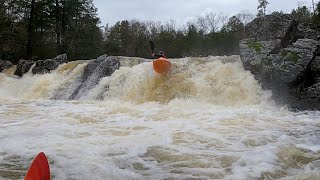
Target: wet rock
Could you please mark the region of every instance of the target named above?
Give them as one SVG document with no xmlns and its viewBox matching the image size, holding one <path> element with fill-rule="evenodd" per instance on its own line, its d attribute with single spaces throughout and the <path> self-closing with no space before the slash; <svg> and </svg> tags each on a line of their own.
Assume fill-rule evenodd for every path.
<svg viewBox="0 0 320 180">
<path fill-rule="evenodd" d="M 25 60 L 21 59 L 23 60 L 19 60 L 17 64 L 17 68 L 14 74 L 21 77 L 30 70 L 30 69 L 35 62 L 30 60 Z"/>
<path fill-rule="evenodd" d="M 307 67 L 311 62 L 313 58 L 315 52 L 317 48 L 320 44 L 320 42 L 310 39 L 300 39 L 287 48 L 282 49 L 281 52 L 275 55 L 271 55 L 270 57 L 273 61 L 274 71 L 276 73 L 276 77 L 274 78 L 278 78 L 280 79 L 285 83 L 293 83 L 297 82 L 298 83 L 303 77 L 307 70 Z"/>
<path fill-rule="evenodd" d="M 52 59 L 43 60 L 39 60 L 37 61 L 35 66 L 32 70 L 33 74 L 39 74 L 50 73 L 50 71 L 54 70 L 60 65 L 68 62 L 67 55 L 68 54 L 62 54 Z"/>
<path fill-rule="evenodd" d="M 240 56 L 245 68 L 253 73 L 258 81 L 262 84 L 265 89 L 269 89 L 273 91 L 274 98 L 279 102 L 287 104 L 291 107 L 299 110 L 312 109 L 320 109 L 320 97 L 319 93 L 320 71 L 320 41 L 318 41 L 320 36 L 320 30 L 319 26 L 310 24 L 300 24 L 292 19 L 289 15 L 270 15 L 263 18 L 258 18 L 248 25 L 245 29 L 250 29 L 247 33 L 248 38 L 240 41 Z"/>
<path fill-rule="evenodd" d="M 6 61 L 0 60 L 0 72 L 1 72 L 6 69 L 10 68 L 10 67 L 14 65 L 9 61 Z"/>
<path fill-rule="evenodd" d="M 79 99 L 87 94 L 89 90 L 95 87 L 103 77 L 110 76 L 115 70 L 119 69 L 120 65 L 120 62 L 119 57 L 109 57 L 106 55 L 104 55 L 99 57 L 95 60 L 89 63 L 84 70 L 81 80 L 82 82 L 78 88 L 72 94 L 69 99 Z"/>
<path fill-rule="evenodd" d="M 319 79 L 320 80 L 320 56 L 315 56 L 314 59 L 310 64 L 310 70 L 312 74 L 312 76 Z M 318 82 L 320 82 L 320 81 L 319 81 L 315 80 Z"/>
<path fill-rule="evenodd" d="M 17 64 L 17 68 L 15 72 L 15 75 L 17 75 L 21 77 L 26 73 L 29 71 L 33 64 L 35 64 L 35 65 L 32 70 L 32 73 L 35 74 L 41 74 L 48 73 L 53 70 L 55 69 L 61 64 L 68 62 L 67 56 L 66 54 L 62 54 L 52 59 L 42 60 L 35 61 L 27 60 L 19 60 Z"/>
<path fill-rule="evenodd" d="M 240 42 L 240 53 L 242 60 L 243 63 L 246 69 L 250 69 L 254 74 L 260 72 L 261 72 L 261 68 L 265 66 L 266 60 L 266 59 L 271 52 L 277 47 L 280 45 L 281 41 L 278 39 L 270 41 L 258 41 L 258 42 L 253 39 L 245 39 L 241 41 Z"/>
<path fill-rule="evenodd" d="M 319 110 L 320 98 L 320 83 L 317 83 L 307 88 L 305 91 L 301 92 L 300 97 L 298 100 L 300 102 L 296 104 L 295 103 L 296 107 L 293 107 L 299 110 Z"/>
</svg>

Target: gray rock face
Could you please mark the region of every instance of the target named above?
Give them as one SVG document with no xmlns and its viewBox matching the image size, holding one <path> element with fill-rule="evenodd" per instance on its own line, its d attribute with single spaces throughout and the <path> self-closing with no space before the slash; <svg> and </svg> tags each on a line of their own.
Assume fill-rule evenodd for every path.
<svg viewBox="0 0 320 180">
<path fill-rule="evenodd" d="M 301 109 L 316 109 L 320 110 L 320 96 L 319 92 L 320 86 L 320 41 L 318 41 L 320 36 L 320 27 L 310 24 L 301 24 L 291 19 L 289 15 L 278 15 L 278 18 L 274 15 L 269 15 L 264 18 L 256 19 L 246 27 L 248 29 L 253 28 L 247 34 L 250 39 L 245 39 L 240 42 L 240 55 L 245 68 L 251 71 L 262 84 L 264 88 L 272 89 L 275 99 L 281 102 L 289 104 L 292 108 Z M 265 21 L 265 25 L 260 24 Z"/>
<path fill-rule="evenodd" d="M 15 70 L 15 75 L 17 75 L 21 77 L 26 73 L 29 71 L 33 64 L 35 64 L 34 68 L 32 69 L 32 73 L 35 74 L 41 74 L 48 73 L 52 70 L 56 69 L 60 64 L 68 62 L 67 56 L 66 54 L 62 54 L 52 59 L 42 60 L 35 61 L 27 60 L 19 60 L 16 71 Z"/>
<path fill-rule="evenodd" d="M 116 70 L 120 68 L 120 62 L 119 57 L 107 57 L 107 55 L 104 55 L 99 57 L 95 60 L 89 63 L 86 67 L 84 71 L 81 79 L 82 83 L 80 85 L 74 92 L 69 99 L 79 99 L 87 94 L 89 90 L 95 87 L 103 77 L 109 76 Z"/>
<path fill-rule="evenodd" d="M 52 59 L 43 60 L 39 60 L 37 61 L 35 66 L 32 70 L 33 74 L 41 74 L 48 73 L 53 70 L 54 70 L 61 64 L 66 63 L 68 62 L 67 55 L 68 54 L 62 54 Z"/>
<path fill-rule="evenodd" d="M 310 70 L 312 74 L 315 78 L 319 79 L 319 80 L 315 82 L 320 82 L 320 56 L 315 56 L 314 59 L 310 64 Z"/>
<path fill-rule="evenodd" d="M 13 65 L 10 61 L 6 61 L 0 60 L 0 72 L 2 72 L 4 70 L 9 68 Z"/>
<path fill-rule="evenodd" d="M 259 41 L 267 41 L 275 39 L 282 39 L 286 34 L 287 29 L 289 28 L 291 24 L 293 19 L 291 15 L 283 14 L 279 14 L 281 15 L 268 15 L 264 18 L 257 18 L 250 23 L 245 27 L 245 35 L 247 38 L 251 38 L 255 39 Z"/>
<path fill-rule="evenodd" d="M 251 70 L 254 74 L 264 71 L 264 69 L 267 70 L 267 65 L 271 63 L 272 62 L 267 62 L 267 58 L 270 53 L 276 48 L 280 46 L 281 40 L 277 39 L 270 41 L 261 41 L 257 42 L 253 39 L 245 39 L 241 41 L 240 42 L 240 52 L 244 66 Z"/>
<path fill-rule="evenodd" d="M 270 56 L 273 61 L 278 60 L 276 61 L 278 62 L 273 64 L 274 70 L 277 74 L 278 77 L 285 83 L 293 83 L 299 81 L 304 75 L 304 74 L 307 70 L 308 65 L 310 64 L 314 56 L 314 54 L 317 48 L 320 44 L 320 42 L 310 39 L 299 39 L 294 43 L 287 48 L 282 49 L 281 52 L 275 55 Z"/>
<path fill-rule="evenodd" d="M 303 24 L 298 24 L 297 27 L 296 37 L 301 38 L 311 39 L 315 40 L 319 40 L 320 38 L 320 33 L 319 29 L 320 29 L 319 25 L 311 24 L 301 23 Z"/>
<path fill-rule="evenodd" d="M 19 60 L 17 64 L 17 68 L 15 72 L 15 75 L 22 77 L 23 75 L 23 74 L 27 73 L 32 66 L 35 62 L 29 60 L 25 60 L 21 59 L 23 60 Z"/>
<path fill-rule="evenodd" d="M 296 109 L 307 110 L 319 110 L 320 96 L 320 83 L 317 83 L 308 88 L 300 94 L 299 105 L 298 103 Z"/>
</svg>

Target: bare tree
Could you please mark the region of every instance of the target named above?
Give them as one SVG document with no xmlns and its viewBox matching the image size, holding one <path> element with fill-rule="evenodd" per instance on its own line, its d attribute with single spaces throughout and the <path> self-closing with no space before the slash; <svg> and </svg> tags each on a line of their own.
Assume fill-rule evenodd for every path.
<svg viewBox="0 0 320 180">
<path fill-rule="evenodd" d="M 201 30 L 205 33 L 206 33 L 210 30 L 209 29 L 206 19 L 204 17 L 198 16 L 196 22 L 197 20 L 197 25 L 199 26 L 200 30 Z"/>
<path fill-rule="evenodd" d="M 217 32 L 222 25 L 226 22 L 227 18 L 226 16 L 222 14 L 223 13 L 218 14 L 211 12 L 212 13 L 208 13 L 203 16 L 201 16 L 197 17 L 196 22 L 200 29 L 201 30 L 205 33 L 212 33 Z"/>
<path fill-rule="evenodd" d="M 147 28 L 147 32 L 148 32 L 151 39 L 156 37 L 160 32 L 161 24 L 161 22 L 157 21 L 158 22 L 152 21 L 147 22 L 145 23 Z"/>
<path fill-rule="evenodd" d="M 248 24 L 250 22 L 255 18 L 253 14 L 248 11 L 243 11 L 239 13 L 235 16 L 244 24 L 244 26 Z"/>
<path fill-rule="evenodd" d="M 313 13 L 315 16 L 315 9 L 314 0 L 312 0 Z"/>
<path fill-rule="evenodd" d="M 172 32 L 176 30 L 176 21 L 171 19 L 170 21 L 165 24 L 165 28 L 168 32 Z"/>
</svg>

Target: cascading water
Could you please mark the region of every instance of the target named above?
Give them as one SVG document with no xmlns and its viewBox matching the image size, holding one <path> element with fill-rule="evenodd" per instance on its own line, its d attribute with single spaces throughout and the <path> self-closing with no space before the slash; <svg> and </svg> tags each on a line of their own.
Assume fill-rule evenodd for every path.
<svg viewBox="0 0 320 180">
<path fill-rule="evenodd" d="M 35 155 L 41 151 L 45 152 L 49 159 L 53 179 L 263 179 L 320 179 L 320 112 L 315 111 L 301 112 L 290 112 L 285 108 L 274 104 L 270 98 L 271 93 L 263 90 L 250 72 L 245 71 L 238 56 L 218 57 L 172 59 L 173 67 L 171 72 L 165 76 L 154 74 L 151 61 L 119 57 L 121 67 L 109 76 L 101 78 L 100 69 L 103 65 L 94 67 L 94 71 L 84 76 L 91 61 L 77 61 L 62 65 L 50 74 L 36 75 L 27 74 L 21 78 L 13 76 L 14 69 L 8 70 L 0 74 L 0 159 L 0 179 L 21 179 Z"/>
</svg>

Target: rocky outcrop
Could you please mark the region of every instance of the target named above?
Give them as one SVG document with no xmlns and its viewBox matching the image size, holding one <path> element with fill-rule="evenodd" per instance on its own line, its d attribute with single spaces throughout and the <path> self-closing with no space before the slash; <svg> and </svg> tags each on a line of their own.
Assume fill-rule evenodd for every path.
<svg viewBox="0 0 320 180">
<path fill-rule="evenodd" d="M 22 60 L 24 59 L 20 60 L 19 60 L 17 64 L 17 68 L 14 74 L 21 77 L 26 73 L 27 73 L 32 66 L 35 62 L 34 61 L 26 60 Z"/>
<path fill-rule="evenodd" d="M 34 66 L 31 73 L 36 74 L 41 74 L 48 73 L 53 70 L 54 70 L 60 65 L 64 63 L 68 62 L 67 55 L 68 54 L 62 54 L 52 59 L 42 60 L 35 61 L 27 60 L 19 60 L 17 64 L 17 68 L 15 72 L 15 75 L 17 75 L 21 77 L 30 70 L 33 64 Z"/>
<path fill-rule="evenodd" d="M 96 86 L 103 77 L 109 76 L 116 70 L 120 68 L 120 62 L 119 57 L 111 57 L 113 56 L 108 57 L 107 55 L 104 55 L 99 57 L 95 60 L 89 63 L 84 70 L 81 80 L 81 84 L 79 86 L 73 93 L 70 97 L 69 99 L 78 99 L 85 96 L 88 92 L 88 91 Z"/>
<path fill-rule="evenodd" d="M 60 65 L 68 62 L 67 55 L 68 54 L 62 54 L 52 59 L 43 60 L 39 60 L 37 61 L 35 66 L 32 70 L 32 73 L 35 74 L 39 74 L 50 73 L 50 71 L 54 70 Z"/>
<path fill-rule="evenodd" d="M 1 72 L 6 69 L 10 68 L 13 64 L 9 61 L 4 61 L 0 59 L 0 72 Z"/>
<path fill-rule="evenodd" d="M 293 24 L 291 24 L 293 19 L 292 16 L 285 14 L 280 14 L 278 15 L 269 15 L 264 18 L 257 18 L 250 23 L 245 27 L 245 36 L 248 38 L 252 38 L 258 41 L 267 41 L 275 39 L 280 39 L 284 37 L 287 33 L 287 29 Z"/>
<path fill-rule="evenodd" d="M 287 104 L 291 107 L 301 110 L 309 110 L 316 109 L 320 110 L 320 40 L 320 28 L 312 24 L 300 24 L 288 15 L 269 15 L 264 18 L 259 18 L 250 23 L 245 29 L 251 29 L 246 32 L 247 39 L 240 41 L 240 54 L 245 68 L 253 73 L 258 81 L 262 84 L 264 88 L 272 90 L 275 99 L 279 102 Z M 264 21 L 265 25 L 262 24 Z"/>
</svg>

